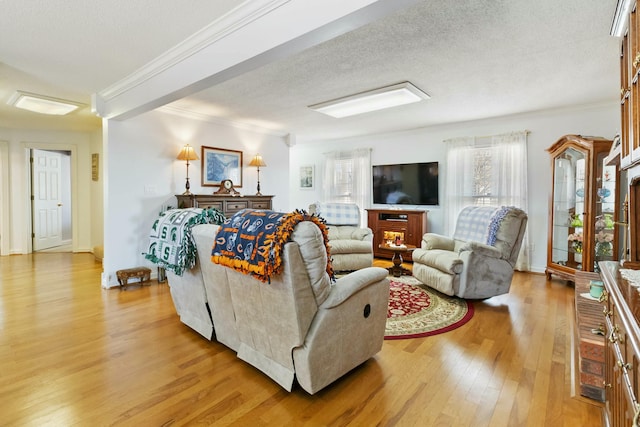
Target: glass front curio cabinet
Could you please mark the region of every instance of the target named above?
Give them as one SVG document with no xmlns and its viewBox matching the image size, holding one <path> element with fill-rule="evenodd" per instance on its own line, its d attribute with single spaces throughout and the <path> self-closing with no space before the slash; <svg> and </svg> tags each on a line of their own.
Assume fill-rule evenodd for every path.
<svg viewBox="0 0 640 427">
<path fill-rule="evenodd" d="M 615 240 L 615 225 L 617 208 L 616 191 L 617 166 L 605 166 L 604 161 L 611 147 L 611 141 L 603 138 L 574 135 L 565 135 L 547 149 L 551 156 L 552 176 L 552 187 L 549 211 L 549 227 L 546 275 L 549 280 L 553 274 L 565 280 L 575 281 L 575 271 L 598 271 L 598 261 L 617 259 L 617 246 Z"/>
</svg>

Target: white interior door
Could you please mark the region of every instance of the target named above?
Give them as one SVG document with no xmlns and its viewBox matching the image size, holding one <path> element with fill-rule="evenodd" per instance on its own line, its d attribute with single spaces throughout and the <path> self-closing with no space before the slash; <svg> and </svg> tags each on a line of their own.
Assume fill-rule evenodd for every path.
<svg viewBox="0 0 640 427">
<path fill-rule="evenodd" d="M 33 228 L 34 232 L 33 247 L 35 251 L 62 245 L 62 226 L 61 175 L 62 170 L 61 161 L 61 154 L 55 152 L 33 149 L 32 153 L 33 219 Z"/>
</svg>

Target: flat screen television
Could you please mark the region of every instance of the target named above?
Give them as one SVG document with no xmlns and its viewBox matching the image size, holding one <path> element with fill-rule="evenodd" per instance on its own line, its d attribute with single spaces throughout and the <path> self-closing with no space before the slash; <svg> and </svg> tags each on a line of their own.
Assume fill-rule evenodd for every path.
<svg viewBox="0 0 640 427">
<path fill-rule="evenodd" d="M 439 183 L 438 162 L 378 165 L 372 165 L 373 185 L 373 204 L 382 204 L 439 205 Z"/>
</svg>

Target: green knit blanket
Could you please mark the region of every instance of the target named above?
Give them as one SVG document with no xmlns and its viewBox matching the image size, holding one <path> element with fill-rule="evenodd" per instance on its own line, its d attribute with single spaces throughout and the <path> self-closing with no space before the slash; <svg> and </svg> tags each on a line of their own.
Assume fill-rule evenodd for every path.
<svg viewBox="0 0 640 427">
<path fill-rule="evenodd" d="M 193 268 L 196 264 L 197 254 L 195 242 L 191 233 L 192 227 L 199 224 L 222 224 L 226 218 L 221 212 L 215 209 L 189 208 L 185 209 L 172 209 L 161 213 L 154 223 L 150 232 L 149 245 L 147 252 L 143 254 L 145 258 L 160 266 L 172 271 L 181 276 L 185 270 Z"/>
</svg>

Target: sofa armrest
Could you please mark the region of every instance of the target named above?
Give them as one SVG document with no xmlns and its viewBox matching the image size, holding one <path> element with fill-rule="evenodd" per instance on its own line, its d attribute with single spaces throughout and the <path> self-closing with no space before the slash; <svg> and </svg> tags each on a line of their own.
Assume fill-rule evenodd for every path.
<svg viewBox="0 0 640 427">
<path fill-rule="evenodd" d="M 469 241 L 462 246 L 459 251 L 461 253 L 465 251 L 470 251 L 483 256 L 499 259 L 502 258 L 502 253 L 496 248 L 492 246 L 473 241 Z"/>
<path fill-rule="evenodd" d="M 420 249 L 415 249 L 412 254 L 414 265 L 420 264 L 437 269 L 448 274 L 461 274 L 463 267 L 463 261 L 457 252 L 447 250 L 435 249 L 430 250 Z"/>
<path fill-rule="evenodd" d="M 421 249 L 429 250 L 436 249 L 440 249 L 444 250 L 453 251 L 455 246 L 455 241 L 451 238 L 437 234 L 433 233 L 425 233 L 422 238 L 421 245 Z"/>
<path fill-rule="evenodd" d="M 354 294 L 363 289 L 385 279 L 388 274 L 388 270 L 378 267 L 368 267 L 363 269 L 358 270 L 338 279 L 332 287 L 331 291 L 328 297 L 320 306 L 320 308 L 329 309 L 338 306 L 348 299 Z"/>
<path fill-rule="evenodd" d="M 369 240 L 373 241 L 373 233 L 371 229 L 367 227 L 363 228 L 357 228 L 353 230 L 352 235 L 352 239 L 356 240 L 360 240 L 364 241 Z"/>
<path fill-rule="evenodd" d="M 328 236 L 330 241 L 333 240 L 348 240 L 369 241 L 373 241 L 373 233 L 371 229 L 367 227 L 361 227 L 345 225 L 329 225 L 329 231 Z"/>
</svg>

